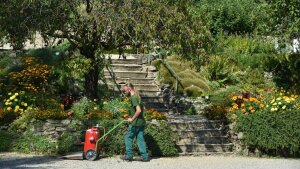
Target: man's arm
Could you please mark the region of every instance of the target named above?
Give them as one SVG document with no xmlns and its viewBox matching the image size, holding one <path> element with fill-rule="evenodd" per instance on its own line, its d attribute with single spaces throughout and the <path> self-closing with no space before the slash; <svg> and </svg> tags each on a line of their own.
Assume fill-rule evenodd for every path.
<svg viewBox="0 0 300 169">
<path fill-rule="evenodd" d="M 128 122 L 132 123 L 130 122 L 134 121 L 140 114 L 141 112 L 141 108 L 138 104 L 135 108 L 136 110 L 134 116 L 133 116 L 130 118 L 128 118 Z"/>
</svg>

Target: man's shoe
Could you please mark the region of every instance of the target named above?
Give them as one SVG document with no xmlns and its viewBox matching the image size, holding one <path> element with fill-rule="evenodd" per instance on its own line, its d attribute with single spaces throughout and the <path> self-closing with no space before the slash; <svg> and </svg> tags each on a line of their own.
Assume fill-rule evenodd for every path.
<svg viewBox="0 0 300 169">
<path fill-rule="evenodd" d="M 122 159 L 124 161 L 133 161 L 133 160 L 132 156 L 131 158 L 125 155 L 121 156 L 120 159 Z"/>
<path fill-rule="evenodd" d="M 151 160 L 149 159 L 141 159 L 142 162 L 149 162 Z"/>
</svg>

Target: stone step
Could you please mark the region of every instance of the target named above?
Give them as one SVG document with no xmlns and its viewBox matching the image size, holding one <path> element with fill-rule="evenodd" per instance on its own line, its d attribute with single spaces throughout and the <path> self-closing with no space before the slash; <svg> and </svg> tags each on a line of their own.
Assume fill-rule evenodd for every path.
<svg viewBox="0 0 300 169">
<path fill-rule="evenodd" d="M 112 64 L 140 64 L 143 63 L 139 60 L 141 59 L 135 58 L 128 58 L 126 59 L 113 59 L 111 60 Z"/>
<path fill-rule="evenodd" d="M 206 129 L 223 129 L 227 126 L 224 125 L 224 123 L 218 121 L 214 121 L 198 120 L 199 121 L 183 122 L 170 122 L 168 123 L 171 129 L 175 131 L 182 130 L 182 131 L 189 130 Z"/>
<path fill-rule="evenodd" d="M 155 91 L 147 90 L 139 90 L 139 93 L 141 97 L 152 97 L 161 96 L 161 92 L 156 90 Z M 113 92 L 117 95 L 119 95 L 120 94 L 118 90 L 111 90 L 111 92 Z"/>
<path fill-rule="evenodd" d="M 232 152 L 233 144 L 192 144 L 188 145 L 177 145 L 179 149 L 180 153 L 186 153 L 203 152 Z"/>
<path fill-rule="evenodd" d="M 199 137 L 190 138 L 186 138 L 178 139 L 176 142 L 176 144 L 182 145 L 197 144 L 225 144 L 229 143 L 228 137 L 223 136 L 209 137 L 203 137 L 199 136 Z"/>
<path fill-rule="evenodd" d="M 114 73 L 116 77 L 129 78 L 146 78 L 148 73 L 147 72 L 131 71 L 114 71 Z M 104 76 L 111 76 L 109 72 L 106 70 L 104 70 Z"/>
<path fill-rule="evenodd" d="M 111 64 L 110 66 L 113 71 L 143 71 L 143 69 L 142 65 L 132 64 Z"/>
<path fill-rule="evenodd" d="M 164 101 L 163 97 L 161 96 L 154 97 L 152 96 L 145 96 L 141 97 L 143 102 L 159 103 L 163 103 Z"/>
<path fill-rule="evenodd" d="M 224 136 L 224 132 L 222 130 L 214 129 L 200 129 L 196 130 L 187 130 L 181 131 L 183 130 L 177 130 L 179 131 L 174 130 L 172 131 L 178 134 L 179 138 L 192 138 L 201 136 L 202 137 L 220 137 Z"/>
<path fill-rule="evenodd" d="M 155 84 L 155 79 L 153 78 L 135 78 L 137 77 L 129 78 L 117 77 L 116 80 L 117 83 L 120 84 L 125 84 L 129 82 L 133 84 Z M 105 79 L 106 79 L 108 83 L 113 83 L 113 80 L 111 76 L 109 75 L 110 76 L 106 76 Z"/>
<path fill-rule="evenodd" d="M 147 108 L 155 108 L 153 109 L 165 108 L 165 107 L 164 103 L 156 102 L 145 102 L 144 100 L 144 106 Z"/>
<path fill-rule="evenodd" d="M 151 84 L 133 84 L 136 89 L 139 90 L 148 90 L 155 91 L 159 91 L 159 87 L 157 85 Z M 117 86 L 116 85 L 112 83 L 108 83 L 108 87 L 111 89 L 115 88 L 116 90 L 117 88 Z M 124 88 L 122 87 L 126 84 L 121 84 L 120 83 L 119 88 Z"/>
</svg>

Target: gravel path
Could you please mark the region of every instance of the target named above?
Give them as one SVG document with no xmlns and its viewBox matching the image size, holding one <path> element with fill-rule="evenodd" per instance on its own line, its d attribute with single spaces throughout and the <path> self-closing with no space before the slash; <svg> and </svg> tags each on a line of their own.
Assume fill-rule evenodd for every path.
<svg viewBox="0 0 300 169">
<path fill-rule="evenodd" d="M 129 169 L 168 169 L 172 168 L 185 169 L 252 169 L 300 169 L 300 159 L 288 159 L 266 158 L 252 158 L 248 157 L 226 156 L 199 156 L 193 157 L 191 156 L 187 157 L 165 158 L 161 158 L 153 159 L 149 162 L 141 162 L 137 161 L 129 162 L 124 162 L 117 157 L 107 158 L 100 159 L 96 161 L 76 160 L 63 160 L 59 158 L 55 157 L 49 157 L 32 155 L 28 155 L 16 153 L 2 153 L 0 156 L 0 169 L 20 169 L 24 168 L 39 169 L 53 169 L 57 168 L 62 169 L 112 169 L 116 168 Z"/>
</svg>

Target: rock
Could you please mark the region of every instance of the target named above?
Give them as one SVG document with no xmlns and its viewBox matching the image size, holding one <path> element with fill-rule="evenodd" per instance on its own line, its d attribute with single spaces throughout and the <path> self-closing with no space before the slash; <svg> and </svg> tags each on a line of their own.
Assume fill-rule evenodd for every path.
<svg viewBox="0 0 300 169">
<path fill-rule="evenodd" d="M 0 130 L 8 130 L 8 126 L 0 126 Z"/>
<path fill-rule="evenodd" d="M 71 120 L 67 119 L 66 120 L 62 120 L 61 123 L 65 125 L 69 125 L 71 122 Z"/>
<path fill-rule="evenodd" d="M 239 140 L 243 139 L 243 133 L 241 132 L 239 132 L 237 137 Z"/>
<path fill-rule="evenodd" d="M 66 131 L 66 128 L 60 127 L 56 127 L 56 129 L 54 130 L 59 131 Z"/>
<path fill-rule="evenodd" d="M 45 121 L 51 124 L 58 124 L 59 122 L 59 120 L 53 120 L 49 119 Z"/>
</svg>

